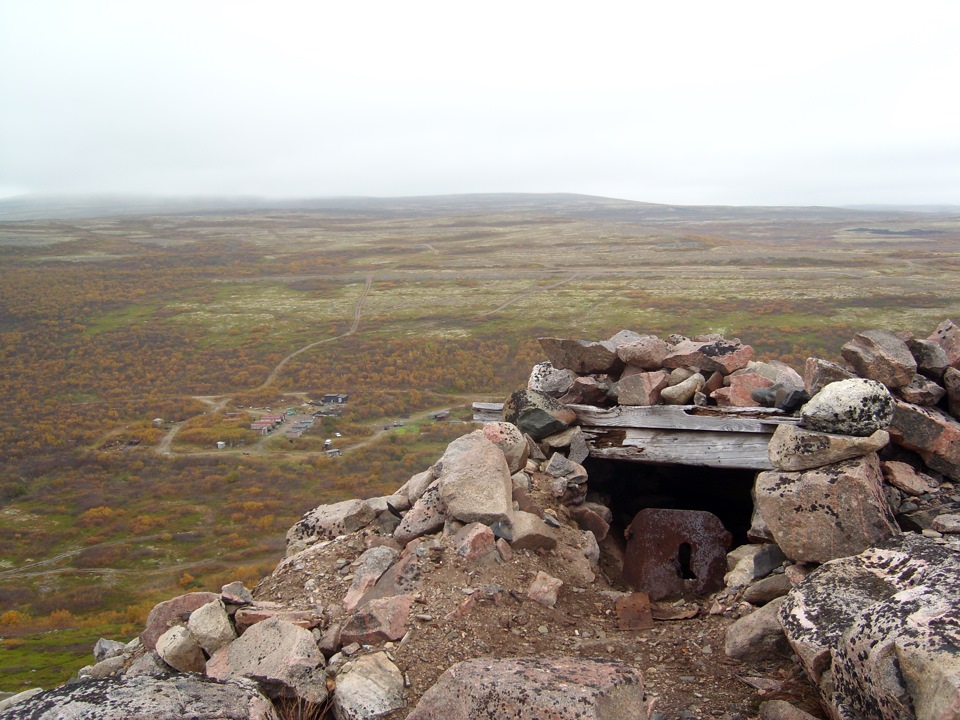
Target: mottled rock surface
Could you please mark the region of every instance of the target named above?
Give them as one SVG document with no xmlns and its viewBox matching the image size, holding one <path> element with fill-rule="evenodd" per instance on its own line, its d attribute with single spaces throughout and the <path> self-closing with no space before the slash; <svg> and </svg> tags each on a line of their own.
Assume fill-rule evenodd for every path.
<svg viewBox="0 0 960 720">
<path fill-rule="evenodd" d="M 476 720 L 480 718 L 510 718 L 514 720 L 625 720 L 647 720 L 643 678 L 640 670 L 623 662 L 573 658 L 537 658 L 480 658 L 461 662 L 448 669 L 422 698 L 407 720 Z"/>
<path fill-rule="evenodd" d="M 888 427 L 893 416 L 895 401 L 884 385 L 874 380 L 856 378 L 831 383 L 813 397 L 801 410 L 802 423 L 809 429 L 821 432 L 865 437 Z"/>
<path fill-rule="evenodd" d="M 523 432 L 530 435 L 536 442 L 565 429 L 576 421 L 576 414 L 557 400 L 547 395 L 531 390 L 522 390 L 513 393 L 504 404 L 502 419 L 515 425 Z"/>
<path fill-rule="evenodd" d="M 897 401 L 889 432 L 894 442 L 918 453 L 928 467 L 944 474 L 955 480 L 960 480 L 960 422 L 936 408 L 926 408 Z"/>
<path fill-rule="evenodd" d="M 895 388 L 910 384 L 917 370 L 916 361 L 904 340 L 892 332 L 884 330 L 870 330 L 854 334 L 853 339 L 842 347 L 841 352 L 843 357 L 854 369 L 859 376 L 877 381 L 890 388 Z"/>
<path fill-rule="evenodd" d="M 877 452 L 889 443 L 889 434 L 883 430 L 878 430 L 868 437 L 860 437 L 817 432 L 787 424 L 780 424 L 772 436 L 768 448 L 769 459 L 776 469 L 788 471 L 796 471 L 814 468 Z"/>
<path fill-rule="evenodd" d="M 353 499 L 330 505 L 322 505 L 306 513 L 287 533 L 287 546 L 294 546 L 298 540 L 309 544 L 318 540 L 329 539 L 359 530 L 375 519 L 375 513 L 364 500 Z"/>
</svg>

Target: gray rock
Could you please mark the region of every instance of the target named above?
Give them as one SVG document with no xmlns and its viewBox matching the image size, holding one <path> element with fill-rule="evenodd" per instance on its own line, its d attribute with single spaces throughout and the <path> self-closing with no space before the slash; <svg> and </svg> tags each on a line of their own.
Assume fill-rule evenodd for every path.
<svg viewBox="0 0 960 720">
<path fill-rule="evenodd" d="M 174 675 L 158 678 L 147 676 L 101 679 L 63 686 L 37 694 L 7 710 L 3 720 L 63 720 L 67 718 L 108 720 L 280 720 L 272 704 L 251 681 L 237 680 L 221 683 L 196 675 Z"/>
<path fill-rule="evenodd" d="M 960 704 L 960 657 L 957 653 L 957 619 L 960 614 L 960 557 L 925 537 L 908 533 L 853 557 L 842 558 L 820 567 L 789 593 L 779 616 L 791 645 L 820 694 L 832 717 L 895 720 L 955 717 Z"/>
<path fill-rule="evenodd" d="M 880 383 L 867 379 L 850 379 L 829 384 L 801 408 L 802 423 L 809 429 L 821 432 L 865 437 L 888 427 L 893 417 L 895 402 L 887 389 Z"/>
<path fill-rule="evenodd" d="M 771 543 L 742 545 L 727 554 L 727 563 L 729 571 L 723 579 L 728 588 L 735 588 L 747 585 L 755 580 L 766 576 L 782 563 L 786 558 L 781 550 L 776 544 Z"/>
<path fill-rule="evenodd" d="M 333 700 L 333 713 L 336 720 L 373 720 L 403 707 L 405 703 L 403 674 L 383 651 L 360 657 L 345 664 L 336 675 L 336 689 Z"/>
<path fill-rule="evenodd" d="M 953 534 L 960 533 L 960 514 L 943 514 L 935 517 L 932 523 L 932 529 L 938 532 Z"/>
<path fill-rule="evenodd" d="M 308 544 L 321 540 L 332 539 L 338 536 L 351 533 L 363 528 L 375 519 L 376 514 L 364 500 L 353 499 L 330 505 L 322 505 L 306 513 L 286 534 L 288 547 L 301 540 Z"/>
<path fill-rule="evenodd" d="M 960 369 L 960 329 L 950 320 L 944 320 L 927 339 L 937 343 L 944 351 L 947 357 L 948 363 L 953 367 Z"/>
<path fill-rule="evenodd" d="M 863 551 L 872 545 L 899 533 L 882 489 L 882 477 L 876 453 L 865 457 L 801 472 L 766 471 L 758 474 L 755 483 L 755 503 L 772 535 L 787 557 L 802 562 L 823 562 Z"/>
<path fill-rule="evenodd" d="M 368 549 L 359 557 L 352 582 L 343 600 L 344 609 L 348 612 L 352 612 L 357 606 L 362 598 L 377 582 L 396 560 L 399 554 L 397 550 L 388 546 L 383 545 Z"/>
<path fill-rule="evenodd" d="M 626 662 L 562 657 L 554 658 L 480 658 L 463 661 L 448 669 L 424 695 L 407 720 L 475 720 L 479 718 L 510 718 L 514 720 L 534 720 L 539 717 L 554 720 L 622 720 L 626 718 L 645 719 L 647 715 L 642 672 Z"/>
<path fill-rule="evenodd" d="M 439 482 L 436 481 L 417 499 L 413 506 L 404 516 L 393 532 L 393 537 L 401 546 L 418 537 L 436 532 L 442 528 L 446 519 L 446 507 L 440 495 Z"/>
<path fill-rule="evenodd" d="M 949 360 L 946 353 L 938 343 L 930 339 L 924 340 L 911 338 L 907 340 L 908 347 L 916 360 L 918 373 L 938 382 L 942 380 L 945 372 L 950 365 Z"/>
<path fill-rule="evenodd" d="M 311 632 L 284 620 L 269 618 L 250 627 L 234 642 L 218 650 L 207 662 L 206 671 L 209 677 L 222 680 L 240 677 L 250 678 L 258 682 L 272 698 L 288 698 L 297 697 L 311 703 L 323 703 L 327 697 L 324 659 Z"/>
<path fill-rule="evenodd" d="M 104 638 L 99 638 L 93 649 L 93 655 L 98 662 L 114 657 L 123 653 L 126 648 L 126 644 L 116 641 Z"/>
<path fill-rule="evenodd" d="M 837 381 L 855 378 L 853 373 L 837 364 L 817 358 L 807 358 L 804 373 L 804 387 L 811 396 L 815 395 L 828 385 Z"/>
<path fill-rule="evenodd" d="M 78 677 L 86 679 L 100 679 L 116 675 L 124 669 L 128 659 L 122 655 L 117 655 L 105 659 L 92 666 L 88 666 L 78 671 Z"/>
<path fill-rule="evenodd" d="M 555 368 L 551 362 L 547 361 L 536 364 L 532 370 L 527 385 L 527 389 L 536 391 L 557 398 L 561 397 L 569 391 L 578 376 L 573 370 Z"/>
<path fill-rule="evenodd" d="M 917 370 L 916 361 L 904 341 L 894 333 L 886 330 L 870 330 L 855 334 L 853 339 L 842 347 L 841 352 L 844 359 L 851 364 L 858 375 L 881 383 L 892 389 L 910 384 Z"/>
<path fill-rule="evenodd" d="M 790 649 L 778 618 L 780 607 L 786 598 L 776 598 L 754 612 L 739 619 L 727 629 L 724 646 L 724 652 L 729 657 L 740 660 L 758 661 L 789 656 Z"/>
<path fill-rule="evenodd" d="M 223 602 L 218 599 L 199 608 L 191 613 L 187 626 L 190 633 L 207 655 L 211 655 L 218 650 L 236 639 L 237 635 Z"/>
<path fill-rule="evenodd" d="M 615 344 L 609 341 L 600 342 L 546 337 L 537 339 L 554 368 L 568 369 L 580 374 L 606 373 L 619 371 L 623 367 L 623 363 L 617 355 Z"/>
<path fill-rule="evenodd" d="M 442 467 L 438 481 L 440 497 L 446 508 L 446 516 L 464 523 L 480 522 L 488 525 L 507 521 L 512 508 L 512 483 L 509 470 L 503 453 L 478 430 L 451 442 L 439 463 Z"/>
<path fill-rule="evenodd" d="M 204 672 L 205 658 L 199 644 L 187 628 L 180 626 L 174 626 L 158 638 L 156 645 L 156 651 L 165 663 L 181 672 Z"/>
<path fill-rule="evenodd" d="M 699 391 L 703 386 L 706 380 L 701 373 L 696 373 L 676 385 L 667 387 L 660 391 L 661 396 L 665 403 L 672 405 L 681 405 L 690 403 L 695 393 Z"/>
<path fill-rule="evenodd" d="M 547 395 L 530 390 L 522 390 L 512 393 L 503 406 L 503 419 L 513 424 L 537 441 L 566 429 L 576 420 L 576 414 L 557 400 Z"/>
<path fill-rule="evenodd" d="M 745 601 L 758 606 L 766 604 L 776 598 L 785 596 L 792 589 L 792 584 L 785 573 L 779 573 L 762 578 L 750 585 L 744 592 L 742 596 Z"/>
<path fill-rule="evenodd" d="M 221 591 L 221 597 L 224 602 L 232 605 L 241 606 L 253 603 L 253 597 L 251 591 L 243 585 L 242 581 L 235 581 L 222 586 Z"/>
<path fill-rule="evenodd" d="M 425 471 L 417 474 L 411 477 L 397 492 L 406 495 L 411 505 L 416 502 L 429 487 L 437 478 L 438 474 L 434 466 Z"/>
<path fill-rule="evenodd" d="M 771 700 L 760 703 L 760 709 L 759 720 L 817 720 L 814 716 L 798 708 L 783 700 Z"/>
<path fill-rule="evenodd" d="M 664 359 L 663 366 L 669 368 L 690 367 L 707 373 L 718 372 L 729 374 L 744 367 L 753 359 L 754 351 L 751 346 L 742 344 L 737 338 L 728 340 L 721 337 L 715 339 L 703 341 L 684 340 L 676 344 Z"/>
<path fill-rule="evenodd" d="M 771 464 L 777 469 L 787 471 L 805 470 L 830 464 L 880 451 L 884 447 L 889 443 L 889 434 L 883 430 L 878 430 L 868 437 L 859 437 L 818 432 L 786 424 L 780 424 L 772 436 L 768 448 L 768 454 Z"/>
<path fill-rule="evenodd" d="M 33 688 L 17 693 L 12 693 L 4 697 L 0 698 L 0 713 L 12 707 L 17 704 L 21 703 L 44 691 L 42 688 Z"/>
<path fill-rule="evenodd" d="M 175 671 L 161 659 L 154 649 L 135 659 L 123 673 L 125 677 L 136 677 L 141 676 L 160 677 L 165 676 Z"/>
<path fill-rule="evenodd" d="M 952 367 L 947 369 L 944 375 L 944 384 L 947 396 L 947 405 L 950 415 L 960 420 L 960 370 Z"/>
</svg>

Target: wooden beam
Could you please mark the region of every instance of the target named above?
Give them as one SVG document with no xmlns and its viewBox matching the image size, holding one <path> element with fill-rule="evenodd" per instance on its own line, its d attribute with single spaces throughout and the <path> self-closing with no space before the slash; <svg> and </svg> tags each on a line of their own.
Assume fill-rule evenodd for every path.
<svg viewBox="0 0 960 720">
<path fill-rule="evenodd" d="M 587 438 L 591 457 L 655 464 L 672 464 L 739 469 L 771 470 L 772 466 L 768 457 L 767 450 L 769 435 L 755 432 L 725 432 L 622 428 L 582 428 Z"/>
<path fill-rule="evenodd" d="M 577 415 L 577 423 L 583 427 L 608 427 L 711 431 L 720 432 L 739 432 L 771 434 L 780 423 L 798 423 L 798 418 L 785 415 L 779 410 L 767 408 L 725 408 L 689 406 L 617 406 L 610 408 L 602 408 L 586 405 L 568 405 Z"/>
</svg>

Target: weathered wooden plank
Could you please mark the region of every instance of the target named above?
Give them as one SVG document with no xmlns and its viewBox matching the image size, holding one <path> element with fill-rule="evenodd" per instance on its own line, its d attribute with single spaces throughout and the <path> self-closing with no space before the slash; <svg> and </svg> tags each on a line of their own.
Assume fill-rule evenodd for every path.
<svg viewBox="0 0 960 720">
<path fill-rule="evenodd" d="M 767 453 L 769 435 L 755 432 L 725 432 L 622 428 L 611 429 L 583 428 L 592 457 L 604 458 L 644 463 L 669 464 L 727 468 L 766 470 L 772 469 Z"/>
<path fill-rule="evenodd" d="M 769 408 L 703 408 L 695 406 L 618 406 L 610 408 L 601 408 L 585 405 L 569 405 L 577 414 L 578 424 L 585 427 L 612 427 L 729 432 L 772 433 L 780 423 L 796 423 L 798 419 Z"/>
</svg>

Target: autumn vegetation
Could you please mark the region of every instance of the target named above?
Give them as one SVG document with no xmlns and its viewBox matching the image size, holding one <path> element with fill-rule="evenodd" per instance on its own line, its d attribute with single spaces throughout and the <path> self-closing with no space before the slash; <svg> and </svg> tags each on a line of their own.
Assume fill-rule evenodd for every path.
<svg viewBox="0 0 960 720">
<path fill-rule="evenodd" d="M 660 334 L 722 332 L 799 368 L 810 354 L 838 360 L 840 347 L 854 331 L 876 326 L 927 334 L 943 317 L 960 316 L 960 223 L 949 218 L 853 217 L 705 219 L 688 230 L 671 217 L 638 222 L 633 207 L 584 208 L 545 198 L 537 207 L 368 209 L 0 222 L 0 564 L 0 691 L 60 681 L 90 660 L 89 649 L 98 634 L 129 639 L 153 602 L 187 590 L 212 589 L 239 578 L 252 587 L 282 557 L 284 532 L 303 512 L 321 503 L 388 493 L 434 461 L 448 442 L 467 430 L 472 400 L 499 400 L 525 382 L 529 367 L 542 358 L 535 337 L 546 334 L 602 339 L 623 328 Z M 301 438 L 260 438 L 248 426 L 265 408 L 313 411 L 303 404 L 331 391 L 351 394 L 340 415 L 322 416 Z M 889 237 L 883 232 L 928 226 L 937 234 Z M 326 457 L 323 441 L 336 433 L 342 457 Z M 288 361 L 271 384 L 264 381 L 284 357 L 323 340 Z M 433 422 L 428 412 L 452 408 L 451 422 Z"/>
</svg>

